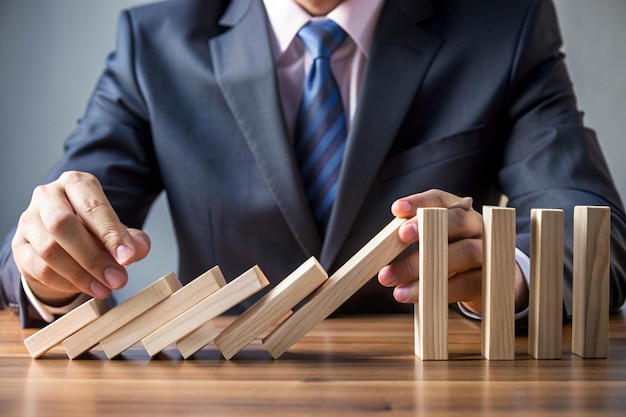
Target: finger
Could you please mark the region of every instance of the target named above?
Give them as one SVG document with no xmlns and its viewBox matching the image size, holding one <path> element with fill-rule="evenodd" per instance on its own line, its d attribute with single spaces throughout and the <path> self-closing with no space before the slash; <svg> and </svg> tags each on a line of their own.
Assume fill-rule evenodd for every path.
<svg viewBox="0 0 626 417">
<path fill-rule="evenodd" d="M 449 240 L 452 241 L 470 238 L 481 238 L 483 233 L 483 225 L 482 216 L 476 211 L 472 209 L 468 210 L 461 208 L 456 208 L 452 209 L 448 209 L 448 232 Z"/>
<path fill-rule="evenodd" d="M 51 266 L 58 271 L 62 268 L 67 268 L 70 263 L 69 258 L 73 259 L 83 269 L 90 275 L 111 289 L 117 289 L 123 287 L 127 280 L 126 272 L 109 253 L 98 239 L 92 235 L 64 197 L 62 188 L 53 186 L 43 186 L 38 188 L 36 199 L 47 203 L 37 205 L 43 229 L 49 234 L 51 239 L 55 242 L 67 253 L 68 257 L 60 260 L 56 260 L 48 256 L 42 256 L 46 259 L 50 258 Z M 72 275 L 64 275 L 68 278 L 74 278 L 82 274 L 76 273 Z M 98 285 L 91 282 L 89 286 Z M 43 246 L 40 251 L 47 246 Z"/>
<path fill-rule="evenodd" d="M 433 189 L 396 200 L 392 205 L 392 212 L 395 216 L 405 218 L 415 216 L 418 208 L 432 207 L 453 208 L 459 208 L 467 210 L 471 209 L 472 201 L 471 197 L 466 197 L 462 198 L 450 193 L 439 190 Z"/>
<path fill-rule="evenodd" d="M 66 196 L 73 210 L 89 232 L 96 237 L 120 265 L 126 265 L 132 263 L 135 259 L 135 241 L 121 222 L 108 200 L 98 180 L 93 175 L 77 172 L 65 172 L 59 179 Z"/>
<path fill-rule="evenodd" d="M 21 229 L 29 237 L 28 241 L 21 237 L 14 239 L 13 252 L 16 262 L 20 266 L 20 270 L 30 281 L 37 281 L 50 289 L 65 292 L 83 292 L 97 298 L 105 298 L 110 294 L 110 290 L 98 281 L 75 260 L 49 235 L 38 221 L 37 217 L 33 217 L 30 221 L 23 225 Z"/>
<path fill-rule="evenodd" d="M 482 267 L 482 239 L 464 239 L 448 244 L 448 269 L 449 273 L 461 273 L 473 269 Z"/>
<path fill-rule="evenodd" d="M 448 303 L 461 302 L 470 302 L 472 306 L 480 303 L 482 283 L 482 273 L 480 269 L 475 269 L 451 276 L 448 281 Z M 395 288 L 393 294 L 395 300 L 401 303 L 415 303 L 419 302 L 419 281 L 415 281 L 408 284 L 399 285 Z"/>
</svg>

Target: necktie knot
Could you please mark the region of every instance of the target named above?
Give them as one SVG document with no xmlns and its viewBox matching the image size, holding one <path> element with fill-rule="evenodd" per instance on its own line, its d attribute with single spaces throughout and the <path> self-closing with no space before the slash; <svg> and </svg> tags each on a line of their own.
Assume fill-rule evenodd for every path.
<svg viewBox="0 0 626 417">
<path fill-rule="evenodd" d="M 345 40 L 347 35 L 343 29 L 332 20 L 324 20 L 322 21 L 314 21 L 309 23 L 300 29 L 297 36 L 301 39 L 307 49 L 315 59 L 320 57 L 329 59 L 332 54 Z"/>
</svg>

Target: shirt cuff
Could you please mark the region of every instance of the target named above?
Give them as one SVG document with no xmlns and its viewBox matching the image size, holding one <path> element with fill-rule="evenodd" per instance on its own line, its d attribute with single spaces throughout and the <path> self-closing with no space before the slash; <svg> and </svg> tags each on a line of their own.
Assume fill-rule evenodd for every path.
<svg viewBox="0 0 626 417">
<path fill-rule="evenodd" d="M 70 303 L 64 306 L 56 307 L 50 306 L 40 301 L 32 291 L 23 275 L 21 275 L 21 283 L 27 298 L 33 307 L 45 322 L 50 323 L 54 321 L 56 316 L 62 315 L 67 313 L 90 298 L 87 294 L 81 293 Z"/>
<path fill-rule="evenodd" d="M 530 288 L 530 259 L 528 255 L 527 255 L 519 249 L 515 247 L 515 256 L 517 264 L 518 265 L 527 284 L 528 288 Z M 468 317 L 479 320 L 483 318 L 482 317 L 474 313 L 462 305 L 464 304 L 458 301 L 457 305 L 461 312 Z M 529 310 L 529 305 L 525 309 L 515 314 L 515 319 L 517 320 L 528 316 Z"/>
</svg>

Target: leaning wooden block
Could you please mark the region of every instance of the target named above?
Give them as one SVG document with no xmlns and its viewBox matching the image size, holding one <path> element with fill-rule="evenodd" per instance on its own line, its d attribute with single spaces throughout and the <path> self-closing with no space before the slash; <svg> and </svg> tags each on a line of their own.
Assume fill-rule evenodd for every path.
<svg viewBox="0 0 626 417">
<path fill-rule="evenodd" d="M 419 302 L 415 305 L 414 320 L 415 353 L 421 360 L 448 360 L 448 210 L 444 208 L 421 208 L 417 210 L 419 233 Z"/>
<path fill-rule="evenodd" d="M 187 359 L 216 338 L 220 333 L 212 321 L 208 321 L 177 342 L 176 341 L 176 346 L 184 359 Z"/>
<path fill-rule="evenodd" d="M 91 299 L 85 302 L 24 340 L 25 345 L 32 357 L 38 358 L 70 336 L 97 319 L 109 309 L 109 305 L 106 300 Z"/>
<path fill-rule="evenodd" d="M 532 209 L 531 214 L 531 251 L 530 255 L 531 267 L 530 273 L 528 350 L 530 355 L 538 359 L 560 359 L 562 350 L 563 301 L 563 269 L 564 247 L 564 215 L 563 210 L 549 209 Z"/>
<path fill-rule="evenodd" d="M 610 207 L 576 206 L 574 214 L 573 290 L 572 341 L 572 353 L 584 358 L 606 358 L 608 354 L 608 329 L 610 285 Z"/>
<path fill-rule="evenodd" d="M 73 359 L 89 350 L 96 345 L 104 338 L 151 308 L 182 287 L 180 282 L 174 273 L 170 273 L 156 281 L 114 308 L 113 308 L 96 320 L 65 340 L 63 344 L 66 351 L 70 359 Z"/>
<path fill-rule="evenodd" d="M 100 341 L 100 346 L 108 358 L 113 358 L 151 333 L 177 317 L 224 286 L 226 282 L 218 266 L 216 266 L 195 279 L 154 307 Z"/>
<path fill-rule="evenodd" d="M 312 257 L 304 263 L 250 308 L 247 310 L 225 329 L 221 333 L 214 341 L 226 359 L 231 358 L 258 336 L 266 330 L 282 316 L 322 284 L 328 277 L 326 272 L 316 259 Z"/>
<path fill-rule="evenodd" d="M 144 338 L 141 342 L 149 355 L 154 356 L 170 345 L 179 341 L 201 326 L 257 292 L 270 283 L 257 265 L 249 270 L 176 318 Z"/>
<path fill-rule="evenodd" d="M 279 357 L 317 324 L 326 318 L 346 301 L 376 274 L 381 268 L 389 263 L 408 247 L 398 238 L 398 230 L 407 219 L 395 218 L 380 232 L 373 238 L 314 292 L 309 301 L 273 330 L 263 341 L 264 346 L 275 359 Z"/>
<path fill-rule="evenodd" d="M 515 355 L 515 251 L 516 242 L 515 208 L 495 207 L 484 206 L 483 211 L 484 232 L 483 237 L 483 268 L 482 297 L 483 309 L 482 332 L 482 355 L 489 360 L 513 360 Z"/>
</svg>

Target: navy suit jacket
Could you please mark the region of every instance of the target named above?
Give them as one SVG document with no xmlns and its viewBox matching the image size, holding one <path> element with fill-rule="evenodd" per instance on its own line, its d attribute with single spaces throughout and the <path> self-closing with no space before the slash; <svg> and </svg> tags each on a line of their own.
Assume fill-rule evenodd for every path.
<svg viewBox="0 0 626 417">
<path fill-rule="evenodd" d="M 321 240 L 308 207 L 282 113 L 264 6 L 261 0 L 177 0 L 139 7 L 121 13 L 116 50 L 109 58 L 85 114 L 66 143 L 65 154 L 45 181 L 54 180 L 65 170 L 90 171 L 98 177 L 124 224 L 140 228 L 154 199 L 165 190 L 171 211 L 180 255 L 180 278 L 187 282 L 217 264 L 229 280 L 257 263 L 275 285 L 312 254 L 332 273 L 391 220 L 390 205 L 397 198 L 434 188 L 474 198 L 475 208 L 498 204 L 503 194 L 517 210 L 517 246 L 528 254 L 530 208 L 565 208 L 566 217 L 566 272 L 564 306 L 571 313 L 571 256 L 572 214 L 574 204 L 609 205 L 612 209 L 611 309 L 621 307 L 626 291 L 624 263 L 625 214 L 594 133 L 584 127 L 560 50 L 561 41 L 553 4 L 548 0 L 484 0 L 477 2 L 450 0 L 386 0 L 372 42 L 362 90 L 348 141 L 339 190 L 325 241 Z M 339 312 L 397 311 L 407 307 L 394 302 L 390 292 L 374 280 L 342 307 Z M 23 299 L 8 237 L 0 255 L 4 303 L 20 304 Z M 21 303 L 23 323 L 28 324 L 28 309 Z"/>
</svg>

